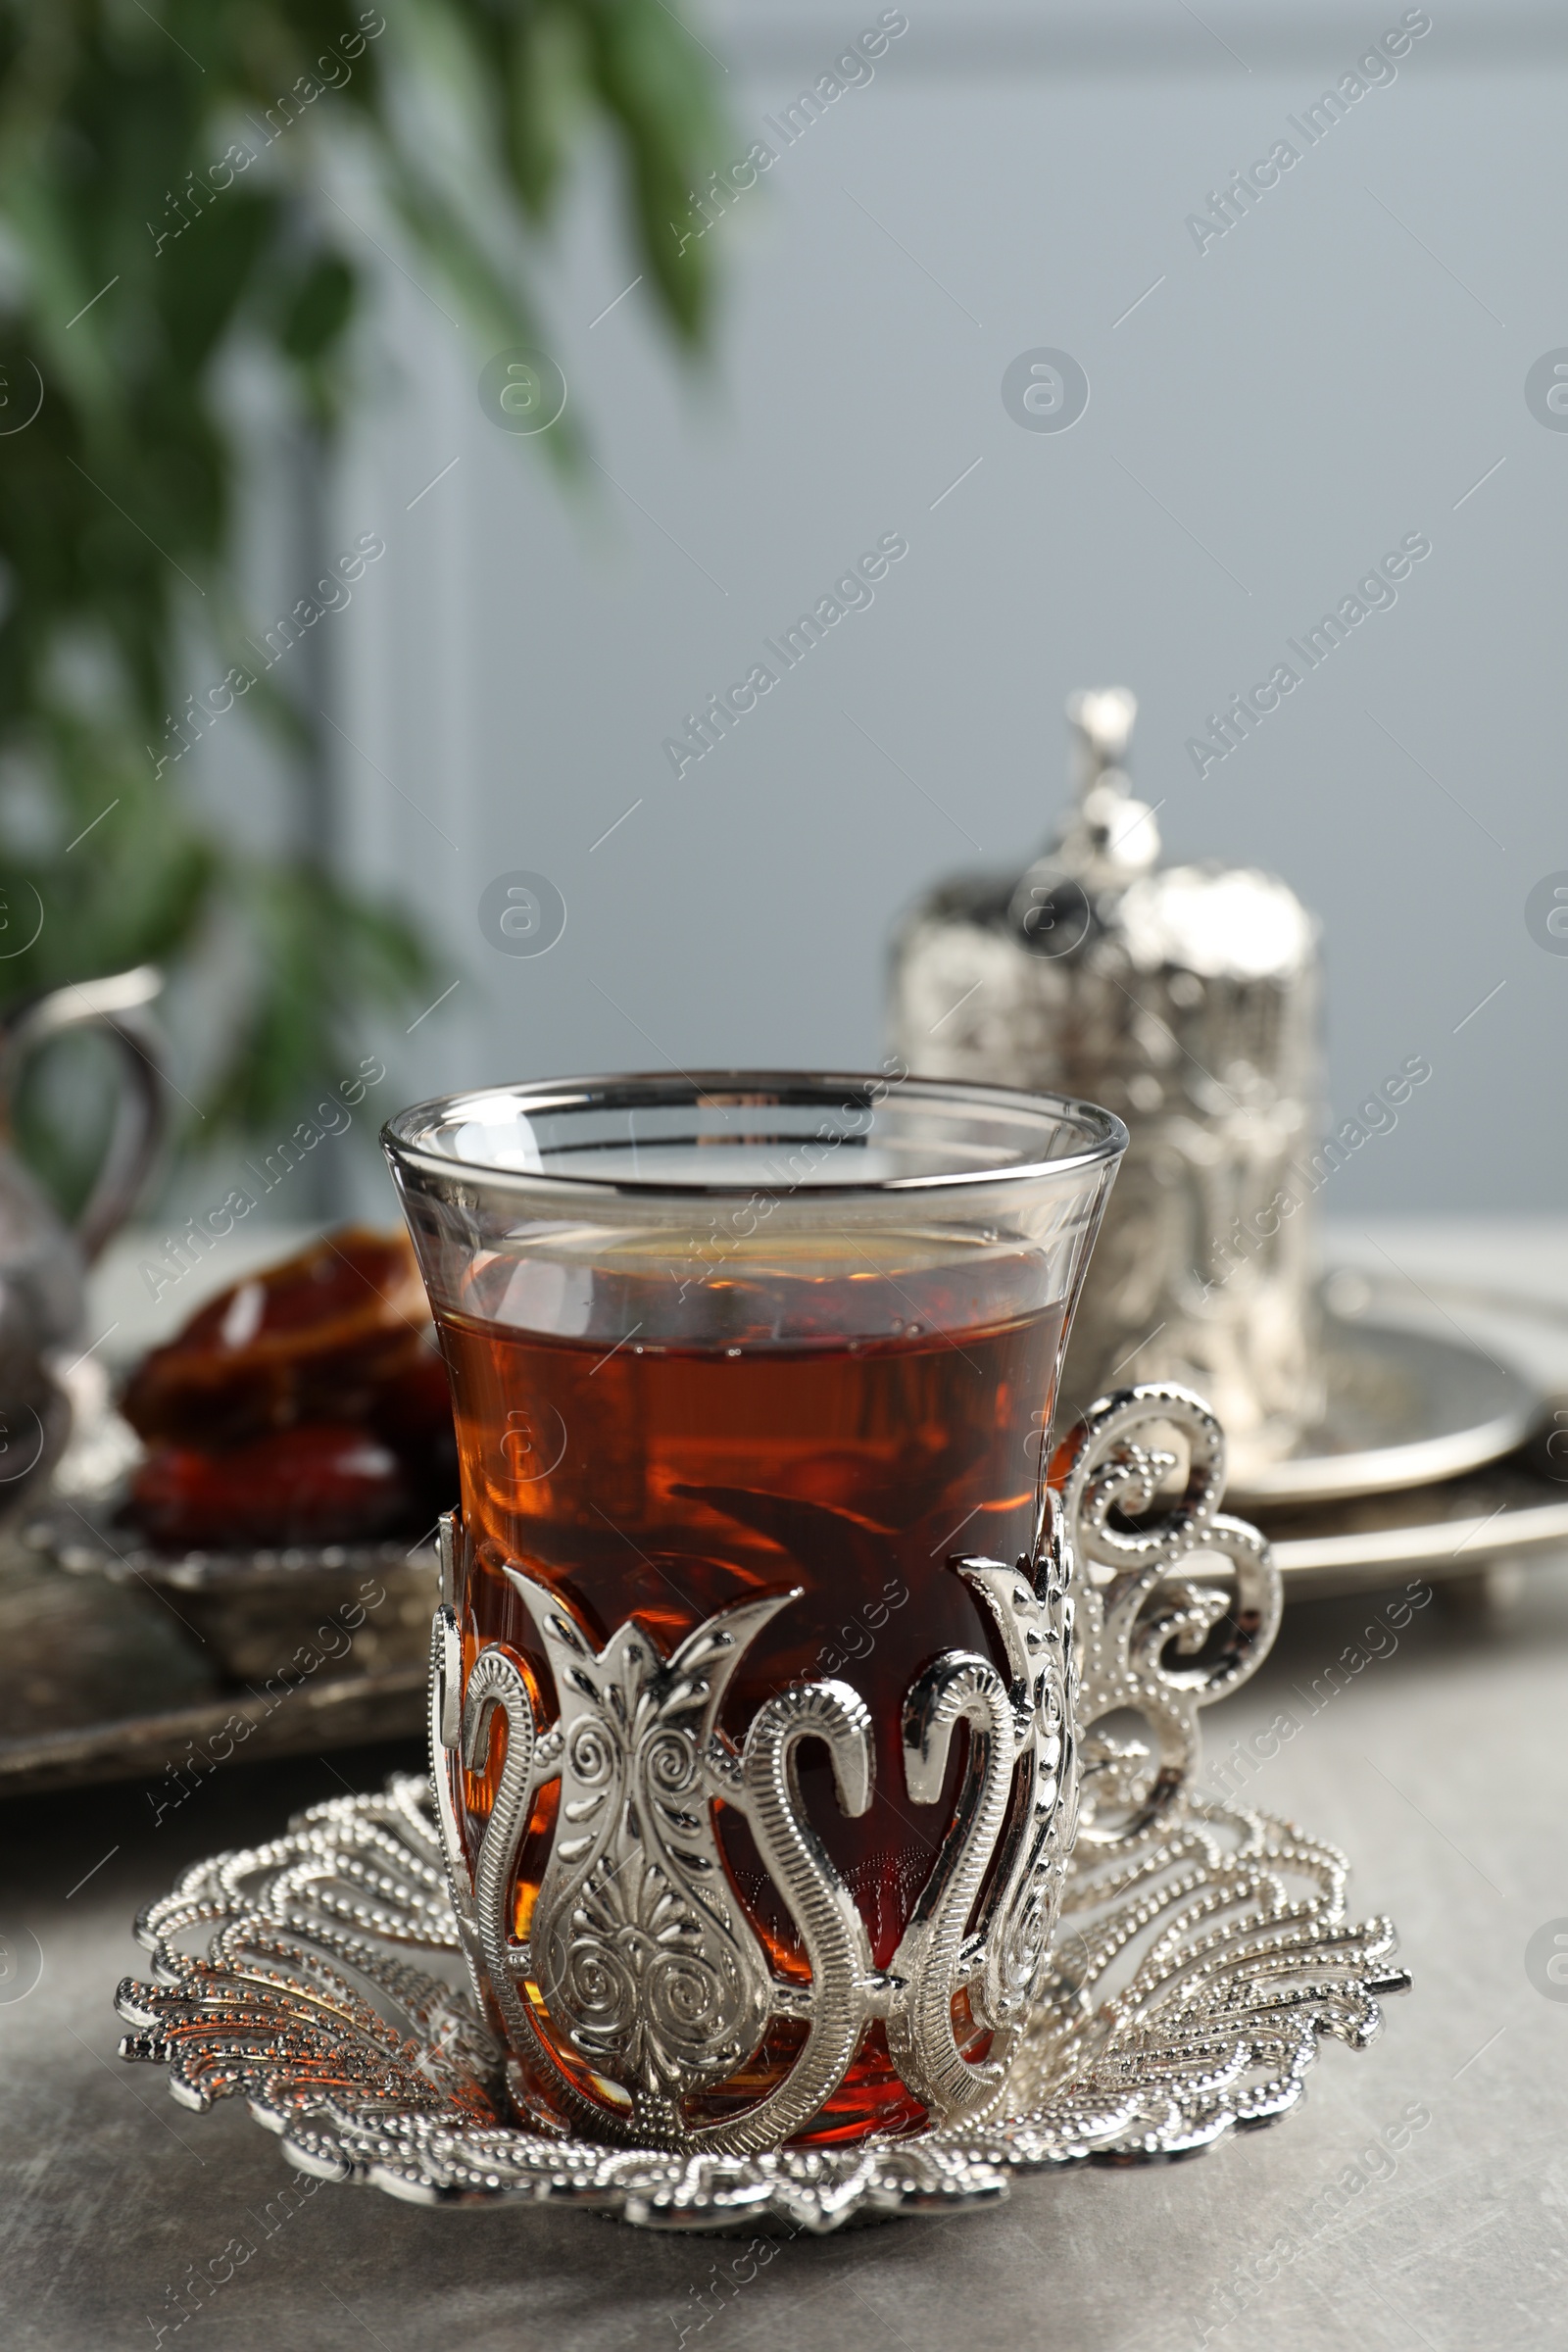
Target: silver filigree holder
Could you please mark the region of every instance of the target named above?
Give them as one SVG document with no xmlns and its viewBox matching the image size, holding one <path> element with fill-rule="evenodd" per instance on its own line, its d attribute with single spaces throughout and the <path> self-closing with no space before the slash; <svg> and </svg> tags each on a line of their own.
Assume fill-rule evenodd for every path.
<svg viewBox="0 0 1568 2352">
<path fill-rule="evenodd" d="M 738 1748 L 717 1729 L 722 1697 L 749 1640 L 796 1595 L 779 1592 L 719 1612 L 663 1656 L 642 1627 L 623 1624 L 599 1652 L 557 1596 L 510 1569 L 549 1659 L 561 1712 L 541 1727 L 516 1665 L 496 1645 L 481 1648 L 463 1687 L 453 1585 L 459 1530 L 448 1529 L 432 1678 L 432 1781 L 315 1807 L 274 1843 L 199 1865 L 137 1924 L 160 1981 L 120 1987 L 125 2056 L 166 2064 L 174 2095 L 193 2107 L 240 2091 L 301 2168 L 426 2202 L 508 2196 L 576 2200 L 662 2227 L 831 2229 L 850 2219 L 995 2199 L 1013 2167 L 1183 2152 L 1294 2105 L 1321 2033 L 1360 2046 L 1379 2030 L 1378 1995 L 1403 1987 L 1388 1921 L 1347 1922 L 1344 1858 L 1265 1817 L 1205 1804 L 1192 1793 L 1200 1708 L 1252 1673 L 1278 1627 L 1279 1584 L 1257 1532 L 1219 1513 L 1224 1443 L 1211 1413 L 1189 1391 L 1150 1386 L 1098 1403 L 1061 1449 L 1033 1563 L 953 1560 L 996 1627 L 1005 1672 L 978 1650 L 949 1650 L 916 1676 L 904 1705 L 902 1781 L 915 1806 L 937 1801 L 958 1725 L 969 1733 L 956 1811 L 891 1966 L 874 1969 L 864 1924 L 801 1805 L 794 1753 L 805 1739 L 826 1743 L 842 1809 L 865 1810 L 878 1767 L 864 1701 L 837 1679 L 791 1686 L 759 1709 Z M 884 2018 L 894 2066 L 932 2119 L 915 2137 L 805 2148 L 794 2143 L 845 2077 L 871 2018 Z M 719 1856 L 714 1803 L 740 1809 L 810 1961 L 809 1984 L 776 1977 Z M 695 2122 L 684 2102 L 738 2071 L 778 2016 L 808 2023 L 789 2073 L 739 2117 Z M 559 1778 L 557 1831 L 524 1943 L 510 1929 L 515 1856 L 538 1789 Z M 497 1710 L 508 1720 L 506 1758 L 472 1873 L 459 1829 L 457 1771 L 483 1767 Z M 507 2043 L 557 2084 L 581 2136 L 519 2126 Z M 584 2063 L 623 2091 L 623 2109 L 590 2103 L 554 2057 L 519 1987 L 531 1983 Z M 465 1990 L 401 1956 L 410 1947 L 463 1956 Z M 958 2046 L 953 2013 L 959 1993 L 988 2042 L 979 2062 Z M 1164 1504 L 1175 1431 L 1189 1458 L 1181 1498 Z M 1149 1737 L 1113 1737 L 1108 1720 L 1131 1714 Z"/>
</svg>

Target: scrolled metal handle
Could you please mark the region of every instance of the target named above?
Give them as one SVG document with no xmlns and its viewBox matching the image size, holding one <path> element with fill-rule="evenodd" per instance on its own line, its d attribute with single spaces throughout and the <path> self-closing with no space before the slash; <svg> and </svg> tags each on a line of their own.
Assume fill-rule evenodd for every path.
<svg viewBox="0 0 1568 2352">
<path fill-rule="evenodd" d="M 1225 1439 L 1216 1417 L 1201 1397 L 1177 1384 L 1147 1384 L 1113 1393 L 1091 1405 L 1057 1449 L 1051 1482 L 1058 1491 L 1078 1557 L 1121 1573 L 1136 1573 L 1155 1562 L 1163 1568 L 1200 1541 L 1213 1522 L 1224 1488 Z M 1175 1427 L 1188 1442 L 1189 1467 L 1184 1494 L 1150 1527 L 1120 1531 L 1109 1524 L 1112 1511 L 1141 1516 L 1149 1512 L 1177 1457 L 1147 1442 L 1148 1435 L 1160 1423 Z"/>
<path fill-rule="evenodd" d="M 1278 1629 L 1283 1592 L 1266 1542 L 1250 1524 L 1218 1511 L 1225 1478 L 1225 1441 L 1217 1419 L 1200 1396 L 1174 1384 L 1151 1384 L 1115 1393 L 1093 1405 L 1058 1447 L 1051 1482 L 1060 1494 L 1063 1530 L 1080 1571 L 1077 1587 L 1081 1672 L 1080 1724 L 1085 1782 L 1079 1836 L 1102 1848 L 1139 1837 L 1191 1785 L 1200 1758 L 1200 1709 L 1246 1681 L 1266 1655 Z M 1157 1494 L 1178 1458 L 1155 1442 L 1162 1425 L 1186 1440 L 1190 1464 L 1180 1499 L 1160 1507 Z M 1095 1737 L 1095 1725 L 1129 1712 L 1149 1726 L 1151 1744 Z M 1203 1572 L 1208 1557 L 1224 1561 L 1219 1577 Z M 1212 1637 L 1224 1625 L 1216 1653 Z"/>
</svg>

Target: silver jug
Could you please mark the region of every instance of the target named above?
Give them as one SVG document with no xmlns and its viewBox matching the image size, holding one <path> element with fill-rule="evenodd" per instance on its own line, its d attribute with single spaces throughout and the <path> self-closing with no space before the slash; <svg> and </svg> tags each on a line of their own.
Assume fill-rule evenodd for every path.
<svg viewBox="0 0 1568 2352">
<path fill-rule="evenodd" d="M 1022 874 L 956 875 L 904 917 L 893 943 L 890 1042 L 916 1074 L 1060 1092 L 1099 1102 L 1125 1120 L 1131 1139 L 1088 1274 L 1064 1369 L 1064 1418 L 1112 1388 L 1148 1381 L 1184 1383 L 1207 1397 L 1228 1434 L 1234 1483 L 1282 1456 L 1323 1410 L 1315 1210 L 1288 1170 L 1317 1147 L 1322 1121 L 1317 924 L 1281 879 L 1213 862 L 1160 868 L 1155 812 L 1131 794 L 1123 762 L 1137 704 L 1129 691 L 1115 688 L 1072 696 L 1078 797 L 1058 839 Z"/>
<path fill-rule="evenodd" d="M 0 1510 L 16 1501 L 36 1473 L 56 1457 L 70 1429 L 70 1408 L 57 1377 L 60 1354 L 82 1340 L 85 1271 L 133 1209 L 165 1137 L 168 1098 L 159 1038 L 144 1010 L 162 988 L 162 974 L 146 965 L 125 973 L 58 988 L 22 1003 L 0 1015 Z M 119 1048 L 122 1087 L 105 1160 L 74 1229 L 68 1226 L 14 1152 L 10 1108 L 23 1068 L 32 1054 L 68 1030 L 101 1028 Z"/>
</svg>

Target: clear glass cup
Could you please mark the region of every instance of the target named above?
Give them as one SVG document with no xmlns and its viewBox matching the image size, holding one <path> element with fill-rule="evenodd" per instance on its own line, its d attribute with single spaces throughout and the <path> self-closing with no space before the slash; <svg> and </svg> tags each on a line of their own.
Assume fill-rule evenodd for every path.
<svg viewBox="0 0 1568 2352">
<path fill-rule="evenodd" d="M 460 1444 L 463 1535 L 449 1554 L 450 1652 L 436 1706 L 458 1906 L 483 1998 L 511 2049 L 514 2098 L 540 2129 L 721 2146 L 917 2131 L 931 2111 L 900 2073 L 893 1964 L 923 1934 L 921 1904 L 961 1802 L 975 1735 L 956 1736 L 920 1788 L 908 1748 L 913 1691 L 938 1659 L 1003 1657 L 995 1626 L 957 1561 L 1033 1562 L 1042 1540 L 1053 1408 L 1071 1314 L 1126 1134 L 1116 1117 L 1085 1102 L 906 1076 L 724 1073 L 609 1078 L 486 1089 L 401 1111 L 382 1133 L 446 1352 Z M 984 2058 L 988 2035 L 969 2019 L 969 2053 Z"/>
</svg>

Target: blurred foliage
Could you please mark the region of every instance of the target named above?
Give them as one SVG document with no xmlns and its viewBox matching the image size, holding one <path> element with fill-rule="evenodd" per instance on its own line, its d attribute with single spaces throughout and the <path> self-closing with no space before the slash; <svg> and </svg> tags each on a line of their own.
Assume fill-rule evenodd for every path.
<svg viewBox="0 0 1568 2352">
<path fill-rule="evenodd" d="M 154 958 L 178 971 L 217 940 L 244 976 L 201 1135 L 277 1121 L 317 1078 L 337 1076 L 364 1048 L 353 1016 L 428 985 L 432 961 L 408 914 L 345 890 L 309 850 L 269 861 L 238 848 L 185 787 L 171 727 L 191 688 L 234 662 L 258 671 L 237 580 L 236 531 L 247 450 L 230 395 L 236 356 L 259 357 L 300 444 L 325 448 L 356 383 L 354 325 L 393 220 L 416 273 L 468 321 L 476 356 L 540 341 L 521 270 L 530 236 L 549 221 L 574 156 L 597 138 L 619 159 L 625 230 L 667 325 L 689 347 L 702 342 L 710 297 L 706 242 L 671 236 L 717 147 L 710 61 L 661 0 L 384 0 L 384 9 L 294 0 L 0 0 L 0 993 L 3 999 Z M 277 683 L 259 676 L 246 709 L 277 731 L 307 778 L 316 715 Z M 570 472 L 575 450 L 570 416 L 526 445 Z M 221 790 L 221 742 L 206 757 Z"/>
</svg>

